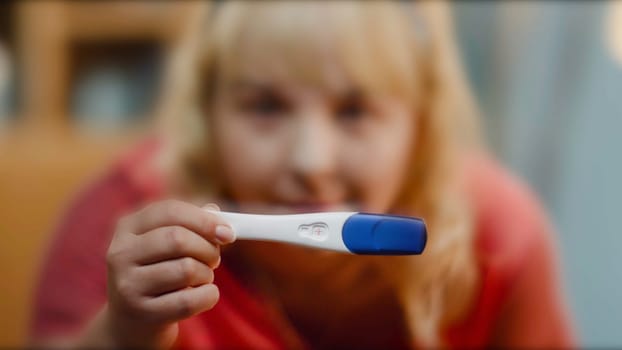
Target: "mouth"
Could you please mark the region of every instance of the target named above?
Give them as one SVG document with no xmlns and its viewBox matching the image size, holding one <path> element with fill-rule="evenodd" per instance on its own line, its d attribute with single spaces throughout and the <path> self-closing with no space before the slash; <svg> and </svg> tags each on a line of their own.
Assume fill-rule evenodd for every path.
<svg viewBox="0 0 622 350">
<path fill-rule="evenodd" d="M 297 213 L 307 213 L 339 211 L 349 211 L 344 204 L 338 203 L 332 203 L 310 202 L 303 202 L 301 203 L 294 203 L 283 206 L 289 210 L 289 211 Z"/>
<path fill-rule="evenodd" d="M 355 212 L 359 206 L 351 203 L 333 202 L 299 201 L 301 202 L 283 202 L 260 204 L 257 203 L 253 204 L 240 204 L 237 209 L 242 212 L 260 214 L 271 214 L 275 215 L 288 214 L 327 212 Z"/>
<path fill-rule="evenodd" d="M 284 204 L 280 207 L 290 213 L 305 213 L 328 212 L 346 212 L 357 211 L 358 206 L 351 203 L 337 202 L 321 202 L 305 201 L 303 202 L 296 202 Z"/>
</svg>

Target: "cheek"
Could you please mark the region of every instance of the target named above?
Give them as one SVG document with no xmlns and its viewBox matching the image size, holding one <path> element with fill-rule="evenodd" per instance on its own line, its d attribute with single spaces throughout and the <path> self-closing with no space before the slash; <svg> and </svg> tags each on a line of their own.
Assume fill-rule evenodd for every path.
<svg viewBox="0 0 622 350">
<path fill-rule="evenodd" d="M 245 123 L 241 117 L 230 115 L 226 117 L 218 118 L 214 124 L 214 138 L 218 151 L 218 163 L 223 168 L 218 170 L 222 175 L 222 183 L 235 200 L 254 201 L 259 201 L 266 198 L 269 189 L 282 168 L 284 156 L 283 151 L 288 148 L 283 146 L 286 141 L 283 136 L 278 134 L 264 135 L 259 134 Z"/>
<path fill-rule="evenodd" d="M 360 204 L 366 211 L 383 212 L 388 210 L 396 199 L 406 176 L 410 153 L 414 142 L 415 129 L 411 121 L 400 123 L 388 123 L 376 128 L 364 138 L 352 142 L 343 150 L 348 150 L 344 156 L 343 163 L 359 195 Z"/>
</svg>

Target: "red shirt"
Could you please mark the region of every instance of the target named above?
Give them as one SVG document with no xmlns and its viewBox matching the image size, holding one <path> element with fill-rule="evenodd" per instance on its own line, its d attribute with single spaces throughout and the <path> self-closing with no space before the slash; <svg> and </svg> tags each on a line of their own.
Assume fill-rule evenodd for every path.
<svg viewBox="0 0 622 350">
<path fill-rule="evenodd" d="M 475 302 L 466 318 L 446 331 L 444 336 L 450 345 L 458 347 L 496 345 L 571 346 L 574 340 L 559 287 L 558 274 L 550 229 L 542 210 L 526 188 L 488 157 L 471 157 L 465 164 L 464 172 L 469 196 L 476 211 L 476 230 L 475 249 L 482 280 Z M 105 254 L 118 217 L 162 196 L 162 183 L 148 161 L 158 149 L 156 141 L 145 143 L 120 161 L 101 179 L 81 194 L 62 221 L 45 262 L 37 290 L 30 335 L 37 339 L 77 332 L 94 316 L 106 301 L 106 275 Z M 217 271 L 216 281 L 220 290 L 220 300 L 213 309 L 181 322 L 177 346 L 183 348 L 286 348 L 296 334 L 270 307 L 241 283 L 224 261 Z"/>
</svg>

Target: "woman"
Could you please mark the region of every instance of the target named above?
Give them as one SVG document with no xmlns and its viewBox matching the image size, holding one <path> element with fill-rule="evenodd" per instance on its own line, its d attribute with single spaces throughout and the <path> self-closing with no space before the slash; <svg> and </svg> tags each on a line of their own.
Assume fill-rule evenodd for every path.
<svg viewBox="0 0 622 350">
<path fill-rule="evenodd" d="M 543 213 L 526 189 L 506 173 L 478 147 L 474 108 L 459 65 L 444 3 L 402 4 L 395 2 L 225 2 L 213 13 L 208 26 L 194 36 L 202 44 L 189 49 L 195 80 L 193 91 L 174 91 L 183 97 L 191 96 L 198 110 L 192 123 L 176 120 L 184 132 L 172 141 L 161 139 L 148 143 L 127 158 L 77 202 L 62 225 L 40 283 L 33 333 L 41 342 L 83 346 L 230 347 L 273 348 L 464 346 L 571 346 L 573 340 L 559 291 L 549 227 Z M 227 222 L 192 203 L 198 196 L 237 211 L 270 213 L 347 210 L 413 215 L 425 218 L 430 232 L 425 254 L 412 257 L 376 257 L 343 255 L 276 243 L 237 242 Z"/>
</svg>

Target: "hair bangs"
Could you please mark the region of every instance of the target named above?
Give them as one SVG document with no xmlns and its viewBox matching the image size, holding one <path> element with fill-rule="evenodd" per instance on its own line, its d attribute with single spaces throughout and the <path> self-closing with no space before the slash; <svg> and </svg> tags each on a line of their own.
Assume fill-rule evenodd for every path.
<svg viewBox="0 0 622 350">
<path fill-rule="evenodd" d="M 230 4 L 218 18 L 220 25 L 214 26 L 212 49 L 218 63 L 218 73 L 225 82 L 229 82 L 247 79 L 293 81 L 320 88 L 324 91 L 337 91 L 354 88 L 370 95 L 384 94 L 396 95 L 411 101 L 417 97 L 421 61 L 417 56 L 422 51 L 412 39 L 412 24 L 409 17 L 399 12 L 399 7 L 386 2 L 365 2 L 361 3 L 345 2 L 262 2 Z"/>
</svg>

